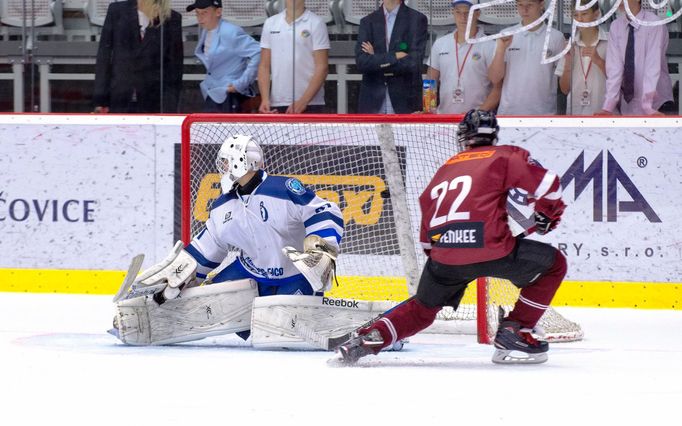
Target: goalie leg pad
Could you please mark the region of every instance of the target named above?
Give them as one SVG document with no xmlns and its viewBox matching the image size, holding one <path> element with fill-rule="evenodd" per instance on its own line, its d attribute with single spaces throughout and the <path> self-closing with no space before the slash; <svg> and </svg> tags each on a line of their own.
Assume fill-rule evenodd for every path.
<svg viewBox="0 0 682 426">
<path fill-rule="evenodd" d="M 314 349 L 315 347 L 306 341 L 293 330 L 291 321 L 300 321 L 313 328 L 316 335 L 327 337 L 339 336 L 354 330 L 395 305 L 393 302 L 381 301 L 365 301 L 349 299 L 336 299 L 316 296 L 276 295 L 277 296 L 259 297 L 254 300 L 251 327 L 252 344 L 255 348 L 264 349 Z"/>
<path fill-rule="evenodd" d="M 219 335 L 248 330 L 250 326 L 252 303 L 258 294 L 256 281 L 246 279 L 190 288 L 181 292 L 179 297 L 159 305 L 151 295 L 121 301 L 116 304 L 115 326 L 118 330 L 118 337 L 124 343 L 132 345 L 159 345 L 191 341 L 215 335 Z"/>
</svg>

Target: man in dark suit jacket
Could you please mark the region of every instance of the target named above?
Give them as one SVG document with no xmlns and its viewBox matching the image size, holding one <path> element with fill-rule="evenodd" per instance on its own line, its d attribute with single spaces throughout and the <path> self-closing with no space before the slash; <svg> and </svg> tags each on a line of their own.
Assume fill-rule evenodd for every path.
<svg viewBox="0 0 682 426">
<path fill-rule="evenodd" d="M 109 5 L 102 31 L 97 57 L 94 96 L 95 112 L 142 113 L 177 113 L 182 80 L 183 51 L 181 23 L 181 14 L 170 10 L 170 0 L 140 0 L 139 10 L 145 12 L 144 16 L 138 14 L 138 0 L 128 0 L 123 2 L 114 2 Z M 149 19 L 147 13 L 156 14 L 155 18 Z"/>
<path fill-rule="evenodd" d="M 356 64 L 363 75 L 358 104 L 358 113 L 410 113 L 422 110 L 422 66 L 428 34 L 427 29 L 427 19 L 425 15 L 404 5 L 401 0 L 384 0 L 382 7 L 362 19 L 360 23 L 358 38 L 355 50 Z M 386 38 L 392 25 L 388 46 Z"/>
</svg>

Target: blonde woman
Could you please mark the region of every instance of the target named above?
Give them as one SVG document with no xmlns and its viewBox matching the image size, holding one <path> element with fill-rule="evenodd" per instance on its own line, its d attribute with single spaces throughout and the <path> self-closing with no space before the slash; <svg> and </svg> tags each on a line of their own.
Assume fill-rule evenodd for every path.
<svg viewBox="0 0 682 426">
<path fill-rule="evenodd" d="M 138 113 L 177 113 L 182 80 L 183 49 L 182 44 L 181 15 L 170 8 L 170 0 L 128 0 L 110 4 L 107 13 L 101 35 L 97 58 L 93 101 L 95 106 L 95 112 Z"/>
</svg>

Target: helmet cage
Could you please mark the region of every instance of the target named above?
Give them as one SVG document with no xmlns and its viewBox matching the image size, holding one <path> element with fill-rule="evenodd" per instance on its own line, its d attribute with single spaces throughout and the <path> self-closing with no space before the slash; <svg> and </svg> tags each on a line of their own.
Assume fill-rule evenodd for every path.
<svg viewBox="0 0 682 426">
<path fill-rule="evenodd" d="M 229 190 L 242 177 L 250 171 L 255 171 L 261 169 L 263 164 L 263 155 L 262 150 L 253 137 L 248 135 L 234 135 L 228 137 L 221 146 L 216 159 L 216 167 L 221 176 L 221 184 L 224 190 Z"/>
</svg>

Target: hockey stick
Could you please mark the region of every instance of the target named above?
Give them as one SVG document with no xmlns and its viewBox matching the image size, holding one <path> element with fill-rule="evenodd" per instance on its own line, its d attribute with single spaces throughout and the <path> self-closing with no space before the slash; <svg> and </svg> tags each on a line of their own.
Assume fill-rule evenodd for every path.
<svg viewBox="0 0 682 426">
<path fill-rule="evenodd" d="M 115 303 L 127 296 L 130 291 L 131 287 L 135 280 L 141 268 L 144 258 L 144 254 L 139 254 L 133 258 L 123 282 L 120 288 L 114 297 L 113 302 Z"/>
</svg>

